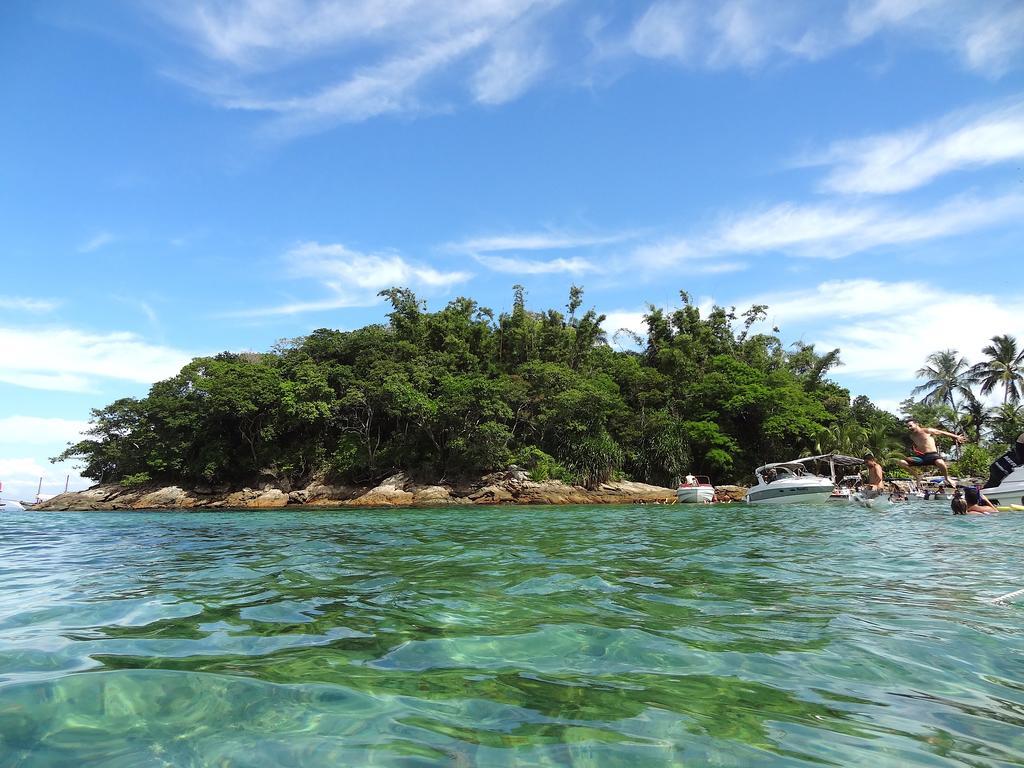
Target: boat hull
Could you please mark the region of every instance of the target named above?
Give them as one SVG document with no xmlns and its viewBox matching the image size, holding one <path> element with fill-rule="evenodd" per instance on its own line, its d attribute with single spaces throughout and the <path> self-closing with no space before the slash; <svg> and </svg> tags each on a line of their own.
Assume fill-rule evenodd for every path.
<svg viewBox="0 0 1024 768">
<path fill-rule="evenodd" d="M 814 503 L 827 501 L 833 492 L 833 486 L 831 482 L 824 479 L 822 483 L 809 483 L 805 481 L 800 483 L 788 483 L 781 481 L 765 485 L 756 486 L 748 491 L 746 499 L 747 503 Z"/>
<path fill-rule="evenodd" d="M 997 506 L 1006 505 L 1024 505 L 1024 482 L 1015 482 L 1011 483 L 1004 483 L 994 488 L 986 488 L 982 490 L 983 495 Z"/>
<path fill-rule="evenodd" d="M 713 486 L 687 486 L 685 487 L 679 487 L 676 492 L 678 503 L 711 503 L 715 492 Z"/>
</svg>

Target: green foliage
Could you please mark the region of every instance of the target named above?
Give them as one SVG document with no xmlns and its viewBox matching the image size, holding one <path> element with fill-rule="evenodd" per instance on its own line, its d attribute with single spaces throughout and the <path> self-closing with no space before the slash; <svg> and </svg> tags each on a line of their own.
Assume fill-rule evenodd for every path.
<svg viewBox="0 0 1024 768">
<path fill-rule="evenodd" d="M 531 479 L 538 482 L 550 480 L 572 481 L 572 474 L 551 456 L 535 446 L 528 446 L 519 450 L 515 455 L 512 463 L 527 470 Z"/>
<path fill-rule="evenodd" d="M 720 481 L 750 476 L 754 466 L 825 446 L 854 449 L 871 439 L 894 440 L 894 418 L 862 400 L 851 409 L 848 393 L 825 376 L 839 360 L 838 349 L 821 354 L 808 344 L 787 352 L 776 335 L 752 332 L 767 314 L 761 305 L 739 314 L 732 308 L 715 307 L 705 314 L 681 291 L 682 306 L 669 310 L 651 308 L 646 318 L 648 332 L 638 351 L 615 351 L 608 345 L 603 316 L 585 307 L 582 289 L 573 285 L 563 310 L 531 311 L 524 287 L 515 286 L 511 310 L 499 315 L 462 296 L 433 313 L 407 288 L 381 292 L 391 305 L 387 323 L 345 332 L 322 328 L 303 338 L 279 343 L 267 354 L 223 354 L 195 359 L 174 376 L 153 385 L 145 399 L 122 399 L 95 413 L 86 439 L 70 447 L 59 457 L 82 460 L 86 476 L 108 483 L 146 475 L 155 481 L 248 483 L 266 472 L 298 484 L 317 476 L 358 483 L 378 479 L 398 469 L 436 476 L 475 474 L 519 464 L 536 479 L 558 478 L 593 485 L 621 475 L 667 486 L 689 471 L 709 475 Z"/>
<path fill-rule="evenodd" d="M 145 472 L 138 473 L 126 476 L 120 479 L 119 484 L 123 487 L 131 489 L 144 485 L 152 480 L 149 474 Z"/>
<path fill-rule="evenodd" d="M 961 454 L 957 461 L 953 462 L 950 467 L 950 472 L 959 477 L 987 477 L 990 465 L 995 458 L 990 452 L 981 446 L 970 444 L 963 447 Z"/>
</svg>

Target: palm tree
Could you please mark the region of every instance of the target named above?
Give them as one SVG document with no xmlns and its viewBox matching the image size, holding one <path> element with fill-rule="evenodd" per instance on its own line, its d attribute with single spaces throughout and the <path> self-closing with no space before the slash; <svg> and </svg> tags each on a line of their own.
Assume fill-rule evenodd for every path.
<svg viewBox="0 0 1024 768">
<path fill-rule="evenodd" d="M 1016 338 L 1008 334 L 991 337 L 992 344 L 983 348 L 982 351 L 989 359 L 974 365 L 970 371 L 971 380 L 981 385 L 981 394 L 988 394 L 1000 385 L 1004 390 L 1003 403 L 1018 402 L 1024 392 L 1024 349 L 1018 350 Z"/>
<path fill-rule="evenodd" d="M 1017 405 L 1010 402 L 993 408 L 993 414 L 990 421 L 992 428 L 992 437 L 998 443 L 1013 443 L 1018 435 L 1024 432 L 1024 405 Z"/>
<path fill-rule="evenodd" d="M 982 432 L 990 420 L 992 409 L 988 408 L 972 393 L 959 404 L 963 412 L 963 417 L 960 421 L 960 426 L 966 434 L 972 435 L 974 443 L 980 443 Z"/>
<path fill-rule="evenodd" d="M 955 350 L 946 350 L 933 353 L 927 357 L 926 365 L 916 372 L 916 377 L 925 379 L 925 383 L 914 388 L 913 394 L 924 393 L 923 402 L 927 404 L 946 403 L 956 413 L 955 395 L 974 396 L 970 389 L 971 375 L 967 361 Z"/>
</svg>

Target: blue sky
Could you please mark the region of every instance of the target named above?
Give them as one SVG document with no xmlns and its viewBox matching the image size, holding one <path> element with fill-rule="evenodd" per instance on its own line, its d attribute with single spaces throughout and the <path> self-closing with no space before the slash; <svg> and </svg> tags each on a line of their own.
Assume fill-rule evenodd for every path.
<svg viewBox="0 0 1024 768">
<path fill-rule="evenodd" d="M 91 408 L 144 392 L 193 356 L 225 350 L 260 350 L 320 327 L 354 328 L 383 318 L 379 289 L 407 285 L 436 309 L 456 295 L 469 295 L 499 311 L 510 307 L 513 283 L 523 283 L 534 308 L 564 305 L 570 284 L 584 285 L 586 303 L 609 315 L 606 328 L 639 328 L 646 305 L 675 306 L 683 289 L 705 304 L 766 304 L 784 339 L 843 350 L 836 380 L 890 408 L 907 395 L 926 354 L 950 346 L 974 360 L 990 336 L 1007 332 L 1024 339 L 1024 3 L 939 0 L 728 1 L 481 0 L 475 4 L 437 0 L 255 0 L 232 2 L 14 2 L 0 8 L 0 258 L 0 476 L 7 496 L 30 497 L 41 474 L 49 491 L 59 490 L 71 469 L 46 462 L 83 428 Z"/>
</svg>

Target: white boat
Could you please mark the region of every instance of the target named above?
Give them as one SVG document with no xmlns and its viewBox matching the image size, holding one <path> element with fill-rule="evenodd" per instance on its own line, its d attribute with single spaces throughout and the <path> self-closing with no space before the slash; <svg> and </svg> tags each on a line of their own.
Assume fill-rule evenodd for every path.
<svg viewBox="0 0 1024 768">
<path fill-rule="evenodd" d="M 792 461 L 767 464 L 754 471 L 758 481 L 756 485 L 749 489 L 745 500 L 749 503 L 775 503 L 816 502 L 828 500 L 835 488 L 835 470 L 837 466 L 846 467 L 862 463 L 862 459 L 834 454 L 800 458 Z M 809 466 L 816 464 L 828 464 L 830 472 L 828 476 L 820 476 L 810 471 Z"/>
<path fill-rule="evenodd" d="M 689 475 L 679 486 L 676 491 L 678 503 L 711 503 L 714 497 L 715 491 L 714 487 L 707 476 L 695 476 Z"/>
<path fill-rule="evenodd" d="M 995 506 L 1018 505 L 1024 505 L 1024 466 L 1020 466 L 1004 477 L 998 486 L 983 488 L 982 492 Z"/>
</svg>

